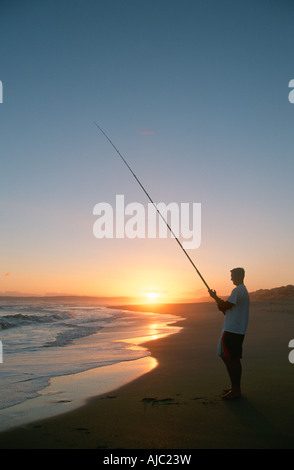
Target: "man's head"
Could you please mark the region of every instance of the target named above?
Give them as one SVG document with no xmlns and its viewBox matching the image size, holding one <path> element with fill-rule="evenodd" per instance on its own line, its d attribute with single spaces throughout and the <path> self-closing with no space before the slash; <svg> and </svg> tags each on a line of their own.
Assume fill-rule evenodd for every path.
<svg viewBox="0 0 294 470">
<path fill-rule="evenodd" d="M 239 285 L 243 283 L 244 278 L 245 274 L 245 270 L 243 268 L 239 267 L 238 267 L 231 270 L 231 279 L 234 285 L 238 286 Z"/>
</svg>

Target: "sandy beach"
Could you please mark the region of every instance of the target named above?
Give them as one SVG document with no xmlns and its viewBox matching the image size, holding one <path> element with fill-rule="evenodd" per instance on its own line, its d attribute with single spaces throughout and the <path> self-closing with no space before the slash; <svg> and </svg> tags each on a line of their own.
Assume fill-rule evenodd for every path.
<svg viewBox="0 0 294 470">
<path fill-rule="evenodd" d="M 294 447 L 294 428 L 293 424 L 294 406 L 293 394 L 294 388 L 294 365 L 289 362 L 289 341 L 294 338 L 294 303 L 290 300 L 286 301 L 256 302 L 251 304 L 250 321 L 243 349 L 243 365 L 242 398 L 234 401 L 224 401 L 221 397 L 223 389 L 230 384 L 223 364 L 216 354 L 223 318 L 213 303 L 131 306 L 126 308 L 170 313 L 186 318 L 178 324 L 183 328 L 178 333 L 149 342 L 146 346 L 158 363 L 157 367 L 124 386 L 88 401 L 86 405 L 67 413 L 0 433 L 0 449 L 224 449 L 288 449 Z"/>
</svg>

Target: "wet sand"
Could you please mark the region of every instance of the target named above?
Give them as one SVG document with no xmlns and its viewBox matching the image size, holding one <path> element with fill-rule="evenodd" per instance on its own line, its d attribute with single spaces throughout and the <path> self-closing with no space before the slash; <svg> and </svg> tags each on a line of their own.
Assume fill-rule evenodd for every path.
<svg viewBox="0 0 294 470">
<path fill-rule="evenodd" d="M 124 386 L 90 400 L 83 406 L 75 410 L 0 433 L 0 449 L 7 449 L 230 449 L 292 449 L 294 445 L 294 365 L 289 362 L 289 341 L 294 338 L 294 303 L 290 301 L 252 303 L 251 307 L 249 328 L 244 342 L 242 396 L 239 400 L 225 401 L 221 398 L 222 390 L 230 384 L 222 361 L 216 355 L 217 345 L 224 319 L 213 303 L 134 306 L 123 307 L 131 309 L 166 312 L 184 317 L 178 324 L 183 328 L 178 333 L 150 342 L 146 345 L 158 363 L 157 367 Z"/>
</svg>

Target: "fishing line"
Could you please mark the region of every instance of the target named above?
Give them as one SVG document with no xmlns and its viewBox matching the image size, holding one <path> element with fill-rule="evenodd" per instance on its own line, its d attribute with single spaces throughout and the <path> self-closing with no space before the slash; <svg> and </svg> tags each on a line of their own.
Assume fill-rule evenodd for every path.
<svg viewBox="0 0 294 470">
<path fill-rule="evenodd" d="M 182 250 L 192 265 L 203 282 L 209 291 L 210 289 L 203 277 L 197 268 L 195 264 L 175 234 L 169 224 L 163 216 L 142 184 L 125 159 L 117 148 L 104 131 L 94 120 L 94 123 L 96 126 L 105 137 L 115 150 L 129 170 L 147 197 L 154 207 L 161 218 L 164 222 L 171 233 Z"/>
</svg>

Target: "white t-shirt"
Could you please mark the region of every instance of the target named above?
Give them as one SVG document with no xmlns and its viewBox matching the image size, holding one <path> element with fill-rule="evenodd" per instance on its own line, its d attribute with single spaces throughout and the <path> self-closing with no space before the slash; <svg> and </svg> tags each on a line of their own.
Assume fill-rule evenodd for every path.
<svg viewBox="0 0 294 470">
<path fill-rule="evenodd" d="M 249 317 L 249 302 L 250 304 L 249 295 L 247 289 L 244 284 L 241 284 L 236 287 L 233 290 L 227 301 L 235 305 L 226 311 L 225 315 L 224 330 L 229 332 L 241 334 L 245 334 L 247 329 Z"/>
</svg>

